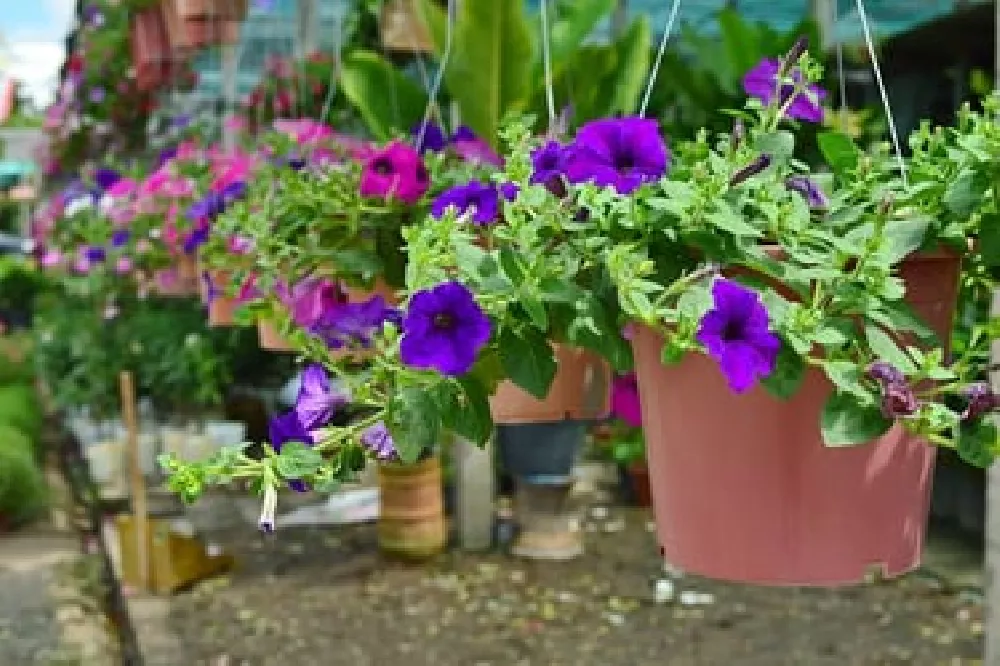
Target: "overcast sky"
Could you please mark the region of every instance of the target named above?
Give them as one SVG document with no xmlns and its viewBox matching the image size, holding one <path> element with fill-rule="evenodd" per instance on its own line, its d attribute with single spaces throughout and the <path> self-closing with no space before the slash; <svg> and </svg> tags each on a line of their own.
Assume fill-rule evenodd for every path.
<svg viewBox="0 0 1000 666">
<path fill-rule="evenodd" d="M 65 57 L 65 41 L 72 19 L 75 0 L 0 0 L 4 6 L 0 14 L 0 32 L 7 43 L 9 52 L 0 63 L 0 67 L 5 75 L 13 76 L 24 84 L 25 93 L 34 99 L 36 104 L 44 109 L 53 99 L 59 69 Z"/>
</svg>

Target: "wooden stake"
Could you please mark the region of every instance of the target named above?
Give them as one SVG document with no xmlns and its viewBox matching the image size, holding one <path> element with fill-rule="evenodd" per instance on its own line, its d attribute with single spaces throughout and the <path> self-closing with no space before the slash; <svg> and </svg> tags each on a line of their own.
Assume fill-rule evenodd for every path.
<svg viewBox="0 0 1000 666">
<path fill-rule="evenodd" d="M 135 390 L 131 373 L 126 371 L 120 374 L 120 387 L 123 419 L 127 434 L 127 451 L 130 479 L 130 487 L 132 499 L 132 510 L 135 523 L 136 550 L 138 565 L 138 579 L 140 588 L 144 591 L 149 591 L 149 555 L 148 551 L 149 535 L 145 481 L 141 464 Z"/>
</svg>

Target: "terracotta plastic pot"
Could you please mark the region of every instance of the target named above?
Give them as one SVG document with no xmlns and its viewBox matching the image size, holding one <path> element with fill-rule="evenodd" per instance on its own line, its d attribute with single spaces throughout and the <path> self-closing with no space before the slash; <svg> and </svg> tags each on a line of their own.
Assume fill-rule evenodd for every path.
<svg viewBox="0 0 1000 666">
<path fill-rule="evenodd" d="M 213 270 L 201 274 L 203 279 L 199 280 L 202 303 L 206 305 L 208 313 L 208 322 L 211 327 L 226 327 L 235 325 L 235 313 L 240 304 L 234 299 L 218 293 L 229 284 L 230 276 L 227 271 Z M 215 289 L 216 295 L 210 299 L 210 286 Z"/>
<path fill-rule="evenodd" d="M 494 423 L 503 424 L 550 422 L 571 419 L 583 420 L 604 418 L 608 414 L 610 395 L 610 373 L 607 364 L 597 355 L 589 351 L 564 345 L 556 345 L 557 371 L 549 392 L 544 400 L 539 400 L 509 381 L 501 384 L 490 400 Z"/>
<path fill-rule="evenodd" d="M 633 501 L 636 506 L 641 507 L 648 507 L 652 506 L 652 498 L 648 466 L 644 463 L 635 463 L 626 467 L 626 473 L 628 477 Z"/>
<path fill-rule="evenodd" d="M 422 559 L 441 553 L 447 542 L 447 535 L 440 464 L 436 457 L 431 457 L 413 465 L 383 464 L 378 467 L 378 479 L 380 491 L 380 504 L 377 528 L 379 544 L 383 551 L 398 556 L 415 559 Z"/>
<path fill-rule="evenodd" d="M 271 351 L 286 352 L 296 351 L 286 339 L 282 336 L 273 322 L 268 320 L 259 320 L 257 323 L 259 346 L 263 349 Z"/>
<path fill-rule="evenodd" d="M 633 339 L 657 531 L 666 561 L 682 570 L 714 578 L 764 584 L 828 586 L 860 582 L 870 567 L 879 566 L 888 577 L 901 574 L 919 566 L 928 512 L 934 450 L 922 440 L 908 435 L 899 426 L 867 445 L 838 448 L 825 448 L 819 428 L 819 416 L 832 387 L 819 371 L 808 372 L 798 394 L 783 402 L 759 387 L 743 395 L 732 394 L 715 362 L 701 354 L 689 354 L 680 364 L 665 366 L 660 362 L 662 339 L 652 330 L 641 326 Z M 912 257 L 901 266 L 908 301 L 947 345 L 957 296 L 961 260 L 940 252 Z"/>
</svg>

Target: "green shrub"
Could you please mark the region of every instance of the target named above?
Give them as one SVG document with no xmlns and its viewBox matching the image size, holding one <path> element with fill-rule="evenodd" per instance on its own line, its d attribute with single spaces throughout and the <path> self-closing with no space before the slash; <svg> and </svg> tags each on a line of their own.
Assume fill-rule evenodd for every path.
<svg viewBox="0 0 1000 666">
<path fill-rule="evenodd" d="M 0 426 L 9 426 L 22 432 L 31 444 L 37 444 L 40 440 L 43 414 L 37 394 L 33 386 L 22 384 L 12 384 L 0 387 Z"/>
<path fill-rule="evenodd" d="M 46 486 L 43 473 L 34 456 L 32 441 L 22 432 L 9 426 L 0 426 L 0 523 L 15 527 L 37 517 L 45 505 L 46 495 Z"/>
</svg>

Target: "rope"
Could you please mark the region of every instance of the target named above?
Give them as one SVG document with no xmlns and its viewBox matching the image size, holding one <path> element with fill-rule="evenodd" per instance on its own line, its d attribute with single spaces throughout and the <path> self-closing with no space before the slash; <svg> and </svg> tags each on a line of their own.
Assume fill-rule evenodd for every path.
<svg viewBox="0 0 1000 666">
<path fill-rule="evenodd" d="M 540 10 L 542 33 L 542 44 L 545 90 L 550 130 L 556 121 L 556 114 L 551 59 L 550 36 L 548 22 L 547 0 L 540 0 Z"/>
<path fill-rule="evenodd" d="M 456 8 L 456 0 L 448 0 L 445 45 L 441 60 L 430 93 L 415 145 L 422 146 L 429 121 L 436 103 L 436 99 L 439 93 L 445 71 L 451 55 Z"/>
<path fill-rule="evenodd" d="M 902 151 L 894 116 L 891 107 L 872 39 L 868 18 L 864 6 L 863 0 L 856 0 L 856 6 L 862 26 L 868 52 L 871 59 L 878 89 L 887 118 L 892 142 L 894 148 L 896 159 L 904 186 L 908 185 L 906 166 Z"/>
<path fill-rule="evenodd" d="M 673 4 L 669 13 L 659 45 L 657 53 L 650 75 L 642 102 L 639 111 L 639 116 L 644 118 L 652 92 L 663 58 L 668 40 L 671 34 L 679 11 L 681 0 L 673 0 Z"/>
<path fill-rule="evenodd" d="M 321 112 L 317 120 L 322 123 L 326 123 L 328 115 L 331 109 L 337 87 L 336 85 L 340 78 L 342 62 L 342 52 L 344 39 L 343 32 L 343 20 L 348 8 L 345 5 L 343 15 L 339 10 L 336 14 L 334 28 L 335 29 L 334 38 L 333 66 L 331 70 L 331 76 L 328 85 L 328 91 L 322 107 Z"/>
<path fill-rule="evenodd" d="M 844 71 L 844 66 L 843 45 L 842 41 L 838 38 L 836 44 L 836 52 L 838 73 L 839 93 L 840 101 L 839 110 L 842 128 L 846 135 L 848 122 L 847 89 Z"/>
</svg>

